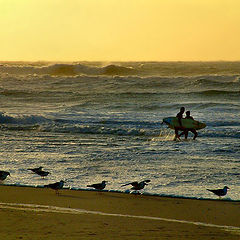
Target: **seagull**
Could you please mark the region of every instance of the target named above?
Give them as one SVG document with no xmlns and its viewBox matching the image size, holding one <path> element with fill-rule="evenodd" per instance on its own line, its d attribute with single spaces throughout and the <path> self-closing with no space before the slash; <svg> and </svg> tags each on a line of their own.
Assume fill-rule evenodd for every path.
<svg viewBox="0 0 240 240">
<path fill-rule="evenodd" d="M 63 186 L 65 182 L 62 180 L 60 182 L 52 183 L 53 184 L 44 185 L 44 187 L 50 188 L 56 191 L 56 195 L 57 193 L 59 196 L 59 191 L 58 190 L 63 188 Z"/>
<path fill-rule="evenodd" d="M 138 190 L 144 189 L 142 188 L 146 187 L 144 186 L 149 184 L 146 184 L 150 182 L 150 180 L 143 180 L 145 181 L 137 182 L 137 181 L 125 184 L 121 186 L 121 187 L 129 185 L 130 185 L 134 186 L 130 189 L 137 191 Z"/>
<path fill-rule="evenodd" d="M 10 172 L 4 171 L 0 171 L 0 181 L 2 181 L 6 179 L 9 174 L 10 177 Z"/>
<path fill-rule="evenodd" d="M 36 173 L 40 171 L 42 171 L 43 167 L 41 166 L 37 168 L 30 168 L 26 170 L 30 170 L 35 173 Z"/>
<path fill-rule="evenodd" d="M 44 167 L 39 167 L 37 168 L 28 168 L 28 170 L 30 170 L 35 173 L 42 177 L 45 177 L 50 173 L 42 170 L 43 168 Z"/>
<path fill-rule="evenodd" d="M 103 190 L 106 186 L 107 181 L 102 181 L 102 183 L 98 183 L 90 185 L 87 185 L 87 187 L 92 187 L 98 190 Z"/>
<path fill-rule="evenodd" d="M 27 169 L 30 170 L 35 173 L 44 178 L 46 176 L 50 173 L 46 171 L 41 170 L 44 168 L 40 166 L 41 167 L 35 168 L 31 168 Z"/>
<path fill-rule="evenodd" d="M 46 171 L 39 171 L 35 172 L 35 173 L 44 178 L 46 176 L 50 173 Z"/>
<path fill-rule="evenodd" d="M 220 199 L 222 197 L 220 196 L 225 196 L 227 194 L 227 190 L 230 189 L 230 188 L 226 186 L 225 185 L 223 189 L 218 189 L 214 190 L 208 189 L 207 190 L 213 193 L 218 196 L 219 196 Z"/>
</svg>

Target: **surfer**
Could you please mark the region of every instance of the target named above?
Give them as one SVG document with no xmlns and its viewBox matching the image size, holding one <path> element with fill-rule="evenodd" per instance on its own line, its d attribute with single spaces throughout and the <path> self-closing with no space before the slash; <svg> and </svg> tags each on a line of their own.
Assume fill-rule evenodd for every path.
<svg viewBox="0 0 240 240">
<path fill-rule="evenodd" d="M 179 139 L 180 141 L 180 137 L 178 133 L 179 130 L 183 130 L 183 132 L 184 133 L 185 133 L 185 129 L 184 131 L 183 129 L 181 119 L 183 119 L 183 114 L 185 110 L 185 109 L 186 108 L 182 107 L 181 106 L 180 111 L 176 116 L 178 119 L 178 120 L 180 127 L 176 127 L 174 128 L 175 130 L 175 135 L 174 140 Z"/>
<path fill-rule="evenodd" d="M 188 128 L 190 129 L 187 129 L 180 134 L 179 137 L 183 135 L 184 134 L 185 135 L 185 139 L 187 139 L 188 135 L 188 132 L 191 131 L 194 135 L 193 140 L 195 140 L 198 135 L 196 130 L 192 128 Z M 186 115 L 185 119 L 189 119 L 194 120 L 194 118 L 190 115 L 190 111 L 186 111 Z"/>
</svg>

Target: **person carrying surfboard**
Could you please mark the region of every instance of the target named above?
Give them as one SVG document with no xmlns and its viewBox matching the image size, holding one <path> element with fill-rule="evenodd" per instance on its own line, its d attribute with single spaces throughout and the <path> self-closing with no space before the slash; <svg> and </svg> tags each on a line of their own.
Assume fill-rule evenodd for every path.
<svg viewBox="0 0 240 240">
<path fill-rule="evenodd" d="M 198 135 L 197 131 L 195 130 L 197 129 L 190 128 L 192 129 L 187 129 L 186 133 L 185 134 L 185 139 L 187 139 L 188 133 L 190 130 L 194 135 L 193 140 L 195 140 Z M 187 110 L 185 119 L 190 119 L 194 120 L 195 119 L 191 116 L 190 115 L 190 111 L 188 111 Z"/>
<path fill-rule="evenodd" d="M 194 135 L 193 140 L 195 140 L 198 135 L 196 129 L 190 128 L 188 129 L 187 129 L 180 134 L 179 137 L 179 139 L 181 135 L 182 137 L 183 133 L 185 135 L 185 139 L 187 139 L 188 135 L 188 132 L 191 131 Z M 186 111 L 186 115 L 185 119 L 189 119 L 194 120 L 194 118 L 190 115 L 190 111 Z"/>
<path fill-rule="evenodd" d="M 190 112 L 189 110 L 186 114 L 186 118 L 183 118 L 183 114 L 186 108 L 182 107 L 176 117 L 169 117 L 163 118 L 163 123 L 165 123 L 169 126 L 168 127 L 175 130 L 175 136 L 173 140 L 177 140 L 178 138 L 180 141 L 180 136 L 184 134 L 186 134 L 186 139 L 187 137 L 187 131 L 191 131 L 194 135 L 194 138 L 195 140 L 198 135 L 196 131 L 202 129 L 206 127 L 206 125 L 205 123 L 194 120 L 193 117 L 190 116 Z M 179 131 L 183 132 L 179 136 Z"/>
<path fill-rule="evenodd" d="M 180 137 L 178 133 L 179 130 L 183 130 L 183 133 L 185 133 L 185 131 L 182 125 L 181 119 L 183 119 L 183 113 L 185 112 L 185 108 L 183 106 L 182 108 L 181 106 L 180 111 L 176 116 L 178 119 L 178 120 L 180 127 L 176 127 L 174 128 L 175 130 L 175 135 L 174 140 L 179 139 L 180 141 Z"/>
</svg>

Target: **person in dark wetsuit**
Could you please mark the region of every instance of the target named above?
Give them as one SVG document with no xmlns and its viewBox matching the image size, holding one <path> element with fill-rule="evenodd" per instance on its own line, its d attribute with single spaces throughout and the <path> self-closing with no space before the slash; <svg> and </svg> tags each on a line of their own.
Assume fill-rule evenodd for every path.
<svg viewBox="0 0 240 240">
<path fill-rule="evenodd" d="M 179 130 L 183 130 L 181 119 L 183 118 L 183 114 L 185 110 L 185 109 L 186 108 L 182 107 L 181 106 L 180 111 L 176 116 L 178 119 L 178 120 L 180 127 L 175 127 L 175 135 L 174 140 L 179 139 L 180 139 L 178 133 Z"/>
<path fill-rule="evenodd" d="M 196 130 L 192 128 L 190 129 L 191 128 L 187 129 L 179 135 L 179 137 L 183 135 L 184 134 L 185 135 L 185 139 L 187 139 L 188 135 L 188 132 L 191 131 L 194 135 L 193 140 L 195 140 L 198 135 Z M 190 119 L 194 120 L 194 118 L 190 115 L 190 111 L 186 111 L 186 115 L 185 119 Z"/>
</svg>

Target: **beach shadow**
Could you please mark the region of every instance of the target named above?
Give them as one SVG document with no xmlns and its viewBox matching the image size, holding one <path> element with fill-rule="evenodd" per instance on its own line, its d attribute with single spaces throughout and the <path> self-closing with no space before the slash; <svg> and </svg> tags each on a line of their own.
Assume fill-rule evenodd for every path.
<svg viewBox="0 0 240 240">
<path fill-rule="evenodd" d="M 79 196 L 71 195 L 61 194 L 61 193 L 57 196 L 65 198 L 79 199 L 84 199 L 84 198 Z"/>
<path fill-rule="evenodd" d="M 109 194 L 109 192 L 97 191 L 88 191 L 91 192 L 95 192 L 96 194 L 96 196 L 110 198 L 121 199 L 125 197 L 123 194 L 122 196 L 118 194 Z M 87 199 L 90 197 L 88 196 L 89 197 L 84 196 L 86 197 L 82 196 L 79 196 L 68 194 L 63 193 L 63 195 L 60 191 L 60 194 L 57 196 L 65 198 L 80 199 Z"/>
</svg>

